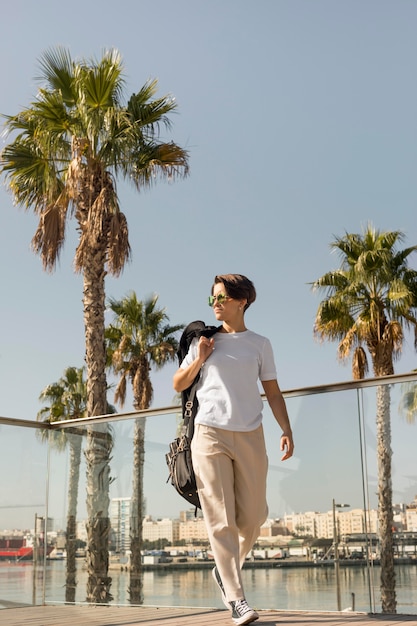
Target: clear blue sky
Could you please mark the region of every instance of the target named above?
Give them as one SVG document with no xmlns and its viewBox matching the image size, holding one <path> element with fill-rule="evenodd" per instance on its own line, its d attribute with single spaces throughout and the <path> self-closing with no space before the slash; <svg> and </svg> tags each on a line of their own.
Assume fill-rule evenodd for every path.
<svg viewBox="0 0 417 626">
<path fill-rule="evenodd" d="M 171 184 L 161 183 L 141 195 L 119 182 L 120 204 L 128 219 L 133 258 L 120 279 L 107 279 L 106 295 L 118 298 L 133 289 L 141 299 L 156 293 L 174 325 L 198 318 L 213 321 L 206 300 L 214 274 L 232 272 L 246 273 L 256 284 L 259 299 L 247 312 L 248 327 L 272 339 L 280 382 L 284 390 L 351 379 L 350 365 L 338 365 L 335 344 L 320 345 L 313 339 L 313 323 L 319 300 L 307 284 L 340 264 L 328 246 L 335 236 L 360 231 L 370 221 L 381 230 L 404 230 L 407 245 L 416 245 L 417 163 L 417 2 L 410 0 L 171 0 L 72 1 L 70 5 L 44 0 L 0 0 L 2 29 L 0 41 L 1 86 L 0 114 L 15 114 L 36 97 L 39 58 L 44 50 L 57 45 L 68 47 L 73 58 L 100 57 L 103 49 L 118 48 L 124 60 L 127 98 L 150 78 L 159 79 L 159 95 L 174 94 L 179 105 L 168 137 L 190 150 L 190 178 Z M 47 275 L 29 246 L 38 222 L 33 215 L 13 207 L 10 195 L 0 188 L 0 283 L 1 287 L 0 412 L 2 416 L 36 419 L 39 392 L 48 384 L 57 380 L 68 365 L 81 366 L 85 360 L 81 277 L 74 274 L 72 264 L 76 243 L 75 224 L 68 229 L 66 246 L 55 274 Z M 329 451 L 319 440 L 332 425 L 319 425 L 321 415 L 340 413 L 340 403 L 332 396 L 289 401 L 297 432 L 296 457 L 279 468 L 275 442 L 279 434 L 268 422 L 272 486 L 279 478 L 280 496 L 271 500 L 271 512 L 329 508 L 331 493 L 356 506 L 360 501 L 349 490 L 358 460 L 345 453 L 344 481 L 327 469 L 338 464 L 338 450 Z M 147 460 L 159 489 L 148 504 L 151 515 L 176 514 L 183 504 L 168 486 L 163 490 L 166 473 L 161 460 L 172 418 L 149 424 Z M 409 502 L 415 492 L 415 481 L 406 477 L 413 465 L 414 444 L 407 425 L 397 420 L 402 448 L 396 460 L 403 462 L 397 478 L 395 500 Z M 153 375 L 155 408 L 172 404 L 173 365 Z M 410 338 L 395 371 L 401 373 L 417 367 L 417 358 Z M 130 493 L 116 467 L 118 496 Z M 348 427 L 344 439 L 355 436 Z"/>
<path fill-rule="evenodd" d="M 280 381 L 283 390 L 351 379 L 350 366 L 342 367 L 336 360 L 336 344 L 320 345 L 313 339 L 313 322 L 319 300 L 307 284 L 339 264 L 338 258 L 330 253 L 329 242 L 346 231 L 359 233 L 369 220 L 381 229 L 401 229 L 406 235 L 405 245 L 416 244 L 417 98 L 417 3 L 413 0 L 166 0 L 152 3 L 139 0 L 100 1 L 74 0 L 69 6 L 46 0 L 2 0 L 0 52 L 1 75 L 0 114 L 15 114 L 36 96 L 39 57 L 45 49 L 58 45 L 66 46 L 74 57 L 100 57 L 104 48 L 117 47 L 124 60 L 127 98 L 149 78 L 159 79 L 159 95 L 172 93 L 179 103 L 169 138 L 190 150 L 191 177 L 173 184 L 161 183 L 142 194 L 119 182 L 120 203 L 128 219 L 133 258 L 120 279 L 107 279 L 107 296 L 121 297 L 133 289 L 141 299 L 155 292 L 174 324 L 200 318 L 213 321 L 205 300 L 215 273 L 240 272 L 254 279 L 259 298 L 247 314 L 248 327 L 272 339 Z M 69 227 L 65 249 L 55 274 L 47 275 L 29 245 L 36 228 L 36 217 L 13 206 L 5 188 L 0 189 L 0 281 L 1 287 L 0 416 L 34 419 L 39 408 L 38 395 L 45 386 L 59 378 L 67 365 L 82 366 L 84 357 L 82 279 L 71 269 L 76 243 L 74 224 Z M 174 365 L 153 376 L 155 390 L 154 407 L 170 405 L 174 395 L 170 382 Z M 397 366 L 398 373 L 417 367 L 417 359 L 410 339 Z"/>
</svg>

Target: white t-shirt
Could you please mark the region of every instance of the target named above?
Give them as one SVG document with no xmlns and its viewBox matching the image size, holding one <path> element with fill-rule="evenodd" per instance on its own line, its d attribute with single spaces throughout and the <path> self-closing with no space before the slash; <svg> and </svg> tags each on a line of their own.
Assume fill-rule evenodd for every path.
<svg viewBox="0 0 417 626">
<path fill-rule="evenodd" d="M 257 381 L 276 380 L 276 371 L 271 343 L 268 339 L 249 330 L 237 333 L 223 333 L 219 332 L 214 335 L 215 349 L 201 369 L 201 374 L 196 393 L 199 405 L 195 423 L 233 431 L 250 431 L 255 429 L 261 424 L 263 403 Z M 187 354 L 180 367 L 184 369 L 193 362 L 197 355 L 198 340 L 194 339 Z"/>
</svg>

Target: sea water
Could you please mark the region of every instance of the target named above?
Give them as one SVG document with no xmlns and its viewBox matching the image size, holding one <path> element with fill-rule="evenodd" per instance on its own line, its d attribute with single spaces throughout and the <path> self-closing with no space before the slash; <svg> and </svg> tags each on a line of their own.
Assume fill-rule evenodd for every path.
<svg viewBox="0 0 417 626">
<path fill-rule="evenodd" d="M 249 568 L 243 570 L 243 581 L 247 599 L 254 606 L 260 609 L 325 611 L 337 611 L 336 577 L 333 567 L 283 567 L 273 568 Z M 224 608 L 219 591 L 212 577 L 211 569 L 191 567 L 183 570 L 159 569 L 143 572 L 144 604 L 152 606 L 180 606 Z M 65 602 L 66 561 L 52 561 L 47 564 L 45 575 L 42 566 L 33 567 L 33 563 L 10 563 L 0 562 L 0 606 L 8 606 L 12 603 L 27 604 L 41 604 L 44 598 L 47 603 Z M 365 566 L 340 567 L 340 590 L 342 610 L 371 611 L 380 612 L 379 585 L 379 566 L 373 568 L 373 583 L 369 579 Z M 417 564 L 396 565 L 397 613 L 417 614 Z M 114 598 L 112 604 L 128 605 L 129 572 L 121 569 L 113 569 L 108 573 L 112 578 L 111 592 Z M 76 602 L 85 602 L 87 575 L 83 562 L 78 561 Z"/>
</svg>

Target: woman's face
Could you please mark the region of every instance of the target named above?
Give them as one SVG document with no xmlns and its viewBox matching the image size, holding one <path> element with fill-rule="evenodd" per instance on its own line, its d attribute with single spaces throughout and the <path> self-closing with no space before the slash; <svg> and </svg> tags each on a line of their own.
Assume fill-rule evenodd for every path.
<svg viewBox="0 0 417 626">
<path fill-rule="evenodd" d="M 227 294 L 225 287 L 223 283 L 216 283 L 213 288 L 213 298 L 214 296 L 213 308 L 215 316 L 218 321 L 227 321 L 234 318 L 239 315 L 243 315 L 243 301 L 230 298 Z"/>
</svg>

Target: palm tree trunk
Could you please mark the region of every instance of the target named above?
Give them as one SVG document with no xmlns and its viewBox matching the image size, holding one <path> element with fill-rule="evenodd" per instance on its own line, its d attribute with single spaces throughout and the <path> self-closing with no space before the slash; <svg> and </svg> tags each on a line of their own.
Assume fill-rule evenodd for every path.
<svg viewBox="0 0 417 626">
<path fill-rule="evenodd" d="M 80 436 L 73 434 L 69 434 L 70 458 L 70 472 L 68 490 L 68 507 L 66 537 L 66 584 L 65 599 L 67 603 L 75 603 L 76 587 L 76 522 L 78 498 L 78 492 L 80 468 L 82 440 Z"/>
<path fill-rule="evenodd" d="M 394 566 L 393 535 L 392 475 L 391 470 L 391 459 L 392 455 L 391 444 L 390 405 L 390 390 L 389 385 L 382 385 L 377 388 L 377 415 L 376 419 L 377 427 L 378 484 L 378 497 L 379 501 L 378 512 L 381 570 L 381 600 L 383 613 L 396 613 L 395 571 Z"/>
<path fill-rule="evenodd" d="M 144 512 L 143 483 L 143 473 L 145 449 L 144 441 L 145 427 L 145 418 L 139 418 L 135 420 L 133 443 L 134 456 L 133 469 L 133 482 L 130 515 L 130 546 L 131 550 L 130 579 L 129 595 L 131 604 L 143 604 L 142 550 L 143 544 L 143 537 L 142 533 Z"/>
<path fill-rule="evenodd" d="M 87 601 L 94 603 L 105 603 L 113 599 L 110 592 L 111 580 L 108 576 L 109 553 L 110 520 L 108 515 L 109 505 L 109 488 L 111 480 L 109 463 L 112 446 L 112 438 L 107 424 L 98 424 L 94 427 L 89 427 L 87 435 L 87 447 L 85 452 L 87 467 L 87 569 L 88 573 L 87 588 Z"/>
<path fill-rule="evenodd" d="M 94 250 L 89 250 L 88 261 L 84 270 L 84 290 L 83 295 L 87 374 L 86 378 L 87 390 L 87 410 L 88 416 L 106 415 L 107 409 L 106 353 L 105 340 L 105 287 L 104 280 L 106 272 L 104 268 L 106 259 L 105 249 L 102 242 L 98 241 Z"/>
<path fill-rule="evenodd" d="M 113 599 L 110 593 L 111 579 L 108 575 L 110 522 L 109 515 L 110 458 L 112 446 L 112 438 L 107 425 L 98 424 L 88 428 L 86 454 L 87 466 L 87 569 L 88 573 L 87 590 L 87 601 L 94 603 L 104 603 Z M 105 371 L 106 357 L 104 332 L 105 292 L 104 288 L 105 266 L 105 242 L 97 241 L 97 246 L 89 245 L 88 258 L 84 268 L 84 320 L 86 340 L 87 390 L 87 411 L 89 416 L 107 414 L 107 385 Z"/>
</svg>

